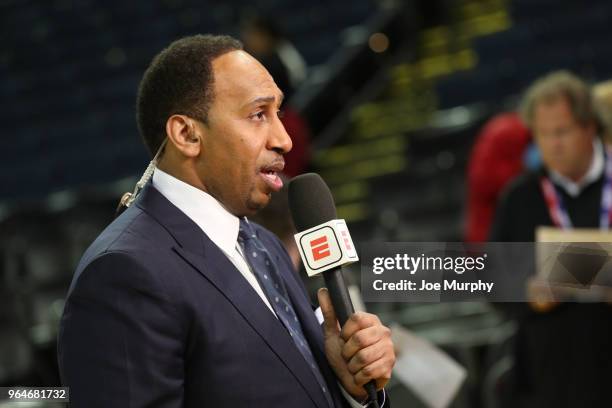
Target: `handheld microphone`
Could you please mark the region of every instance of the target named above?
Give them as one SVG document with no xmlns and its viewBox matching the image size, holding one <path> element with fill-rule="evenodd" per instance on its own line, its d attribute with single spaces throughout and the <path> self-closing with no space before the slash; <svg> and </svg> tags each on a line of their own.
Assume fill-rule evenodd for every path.
<svg viewBox="0 0 612 408">
<path fill-rule="evenodd" d="M 341 265 L 352 262 L 343 253 L 348 249 L 352 250 L 352 241 L 346 241 L 346 247 L 341 248 L 337 238 L 333 223 L 337 219 L 334 199 L 328 187 L 320 176 L 315 173 L 306 173 L 293 178 L 289 184 L 289 204 L 291 213 L 296 229 L 300 232 L 313 229 L 312 233 L 320 235 L 320 237 L 309 242 L 317 246 L 312 247 L 313 260 L 312 256 L 305 256 L 303 245 L 298 241 L 298 246 L 309 275 L 321 273 L 316 271 L 317 267 L 323 272 L 324 280 L 332 301 L 333 306 L 341 326 L 345 324 L 349 317 L 355 312 L 342 272 Z M 369 381 L 364 387 L 374 408 L 378 406 L 376 386 L 374 381 Z M 333 230 L 327 234 L 332 234 L 329 241 L 323 233 L 324 229 Z M 333 258 L 327 266 L 320 259 L 328 257 Z M 332 242 L 334 237 L 337 245 L 335 249 L 329 246 Z M 348 231 L 341 230 L 341 235 L 347 235 Z M 334 252 L 342 253 L 334 258 Z"/>
</svg>

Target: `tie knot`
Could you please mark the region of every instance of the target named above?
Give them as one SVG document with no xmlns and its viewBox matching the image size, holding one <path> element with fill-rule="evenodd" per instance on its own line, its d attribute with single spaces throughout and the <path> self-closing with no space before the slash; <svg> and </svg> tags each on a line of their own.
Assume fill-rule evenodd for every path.
<svg viewBox="0 0 612 408">
<path fill-rule="evenodd" d="M 247 241 L 251 239 L 256 238 L 256 235 L 254 229 L 246 219 L 247 218 L 241 217 L 243 218 L 240 218 L 238 239 L 242 241 Z"/>
</svg>

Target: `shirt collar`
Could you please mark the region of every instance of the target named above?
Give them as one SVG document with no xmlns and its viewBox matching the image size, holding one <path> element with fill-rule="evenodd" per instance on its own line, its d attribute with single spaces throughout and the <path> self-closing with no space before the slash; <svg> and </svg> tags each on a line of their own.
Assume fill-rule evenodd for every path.
<svg viewBox="0 0 612 408">
<path fill-rule="evenodd" d="M 550 175 L 551 180 L 566 191 L 569 196 L 576 197 L 588 186 L 600 178 L 604 171 L 605 165 L 605 156 L 602 142 L 596 137 L 593 142 L 593 157 L 589 168 L 585 176 L 577 182 L 575 182 L 555 171 L 551 170 Z"/>
<path fill-rule="evenodd" d="M 152 177 L 153 185 L 161 194 L 199 226 L 206 235 L 222 250 L 228 255 L 235 251 L 239 228 L 239 218 L 230 213 L 222 204 L 209 194 L 174 177 L 157 168 Z"/>
</svg>

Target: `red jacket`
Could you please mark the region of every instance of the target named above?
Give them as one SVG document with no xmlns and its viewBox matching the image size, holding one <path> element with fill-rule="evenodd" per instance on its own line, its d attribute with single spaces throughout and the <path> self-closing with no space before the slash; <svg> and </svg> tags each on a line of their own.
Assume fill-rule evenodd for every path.
<svg viewBox="0 0 612 408">
<path fill-rule="evenodd" d="M 530 133 L 515 113 L 502 113 L 494 117 L 483 126 L 477 138 L 468 163 L 468 172 L 467 176 L 468 192 L 466 232 L 465 241 L 470 242 L 482 242 L 487 240 L 499 195 L 505 185 L 523 170 L 523 157 L 530 140 Z"/>
</svg>

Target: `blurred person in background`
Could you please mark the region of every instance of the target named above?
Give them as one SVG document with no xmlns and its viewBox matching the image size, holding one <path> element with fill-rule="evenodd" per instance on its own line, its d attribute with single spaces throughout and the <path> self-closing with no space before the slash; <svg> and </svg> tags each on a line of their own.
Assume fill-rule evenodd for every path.
<svg viewBox="0 0 612 408">
<path fill-rule="evenodd" d="M 283 97 L 273 78 L 258 61 L 243 50 L 240 42 L 228 36 L 197 35 L 176 40 L 154 58 L 144 74 L 137 96 L 137 115 L 139 131 L 152 157 L 162 153 L 152 178 L 134 203 L 108 226 L 83 255 L 69 290 L 60 327 L 58 350 L 62 383 L 69 387 L 72 408 L 113 407 L 291 407 L 300 408 L 362 407 L 368 397 L 363 385 L 373 379 L 377 380 L 379 405 L 390 407 L 383 387 L 389 379 L 395 359 L 389 331 L 376 316 L 364 313 L 354 314 L 340 331 L 327 290 L 318 291 L 323 323 L 318 318 L 295 273 L 291 259 L 273 233 L 246 219 L 268 204 L 272 192 L 282 189 L 283 155 L 291 149 L 291 140 L 278 117 Z"/>
<path fill-rule="evenodd" d="M 522 122 L 518 114 L 514 113 L 503 113 L 495 116 L 484 125 L 478 136 L 469 160 L 467 177 L 468 185 L 467 217 L 465 238 L 465 242 L 484 242 L 488 238 L 495 209 L 501 192 L 508 182 L 524 170 L 524 159 L 525 153 L 531 139 L 529 132 Z"/>
<path fill-rule="evenodd" d="M 605 189 L 611 189 L 610 157 L 604 148 L 599 132 L 598 118 L 594 109 L 590 87 L 581 79 L 568 72 L 562 71 L 552 73 L 536 81 L 527 91 L 523 101 L 522 111 L 524 120 L 531 131 L 540 151 L 543 164 L 539 170 L 523 174 L 508 186 L 497 208 L 490 241 L 533 242 L 537 226 L 553 226 L 564 229 L 579 228 L 608 228 L 612 211 L 610 204 L 601 200 Z M 612 406 L 612 396 L 609 389 L 609 380 L 612 375 L 612 306 L 605 303 L 566 303 L 532 303 L 528 306 L 519 304 L 514 311 L 519 325 L 516 335 L 514 381 L 517 395 L 524 396 L 529 403 L 523 406 L 564 408 Z"/>
</svg>

